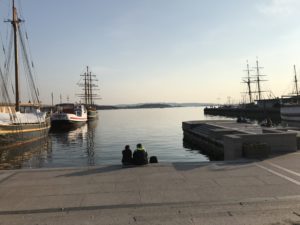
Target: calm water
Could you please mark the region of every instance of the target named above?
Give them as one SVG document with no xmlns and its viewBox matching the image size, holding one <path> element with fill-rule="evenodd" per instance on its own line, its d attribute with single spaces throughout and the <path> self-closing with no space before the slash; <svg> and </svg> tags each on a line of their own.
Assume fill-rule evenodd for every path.
<svg viewBox="0 0 300 225">
<path fill-rule="evenodd" d="M 65 132 L 50 132 L 46 144 L 38 145 L 28 151 L 11 156 L 5 163 L 1 163 L 3 168 L 28 168 L 80 166 L 108 164 L 119 164 L 121 159 L 121 151 L 127 143 L 129 144 L 133 151 L 137 143 L 142 143 L 145 147 L 149 155 L 153 155 L 157 156 L 160 162 L 191 161 L 208 161 L 207 157 L 203 155 L 197 150 L 191 150 L 183 146 L 183 132 L 181 126 L 183 121 L 209 119 L 219 119 L 219 117 L 209 117 L 205 116 L 201 107 L 186 107 L 184 108 L 152 109 L 140 109 L 108 110 L 98 111 L 99 115 L 98 120 L 71 131 Z"/>
</svg>

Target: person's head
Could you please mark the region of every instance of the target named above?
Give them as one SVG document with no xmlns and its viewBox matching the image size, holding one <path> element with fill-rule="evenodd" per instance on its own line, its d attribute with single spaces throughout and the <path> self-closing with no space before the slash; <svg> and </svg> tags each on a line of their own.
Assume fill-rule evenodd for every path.
<svg viewBox="0 0 300 225">
<path fill-rule="evenodd" d="M 137 144 L 137 148 L 142 148 L 142 144 L 138 143 L 140 144 Z"/>
<path fill-rule="evenodd" d="M 130 147 L 131 146 L 127 145 L 125 147 L 126 150 L 130 149 Z"/>
</svg>

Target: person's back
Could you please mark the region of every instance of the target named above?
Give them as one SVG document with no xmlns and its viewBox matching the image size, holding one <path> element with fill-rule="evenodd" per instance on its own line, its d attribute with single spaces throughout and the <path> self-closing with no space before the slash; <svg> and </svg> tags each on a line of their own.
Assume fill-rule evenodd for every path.
<svg viewBox="0 0 300 225">
<path fill-rule="evenodd" d="M 148 155 L 146 151 L 141 144 L 138 144 L 136 149 L 133 154 L 133 163 L 136 165 L 143 165 L 148 164 Z"/>
<path fill-rule="evenodd" d="M 132 151 L 130 150 L 130 146 L 128 145 L 126 145 L 124 150 L 122 152 L 122 161 L 123 165 L 128 165 L 132 164 Z"/>
</svg>

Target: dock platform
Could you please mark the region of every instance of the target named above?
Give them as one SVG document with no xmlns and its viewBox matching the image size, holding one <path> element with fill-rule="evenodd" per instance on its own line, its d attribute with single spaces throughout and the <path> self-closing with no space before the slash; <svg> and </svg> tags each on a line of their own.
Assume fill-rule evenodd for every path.
<svg viewBox="0 0 300 225">
<path fill-rule="evenodd" d="M 138 167 L 123 168 L 119 165 L 111 165 L 81 168 L 68 168 L 0 171 L 0 225 L 7 225 L 56 225 L 60 224 L 71 225 L 89 224 L 118 225 L 134 224 L 143 225 L 185 225 L 228 224 L 233 225 L 250 224 L 300 224 L 300 153 L 297 152 L 258 162 L 250 161 L 192 163 L 161 163 Z"/>
<path fill-rule="evenodd" d="M 182 127 L 184 134 L 184 141 L 200 147 L 209 156 L 215 157 L 227 160 L 234 160 L 242 158 L 265 158 L 272 155 L 296 151 L 299 147 L 300 139 L 300 135 L 299 130 L 288 128 L 272 128 L 262 127 L 258 124 L 246 123 L 238 123 L 233 120 L 205 120 L 201 121 L 187 121 L 182 123 Z"/>
</svg>

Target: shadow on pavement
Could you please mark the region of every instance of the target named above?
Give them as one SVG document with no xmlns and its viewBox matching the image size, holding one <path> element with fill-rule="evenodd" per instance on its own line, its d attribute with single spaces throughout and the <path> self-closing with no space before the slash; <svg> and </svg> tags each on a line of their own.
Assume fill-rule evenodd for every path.
<svg viewBox="0 0 300 225">
<path fill-rule="evenodd" d="M 59 177 L 65 177 L 80 176 L 84 176 L 94 174 L 106 173 L 111 172 L 117 171 L 123 169 L 122 165 L 107 165 L 109 166 L 105 166 L 97 168 L 81 170 L 80 171 L 71 173 L 58 176 Z"/>
<path fill-rule="evenodd" d="M 202 163 L 192 162 L 190 163 L 186 162 L 188 163 L 182 162 L 175 162 L 177 163 L 172 163 L 173 167 L 178 171 L 186 171 L 195 169 L 209 165 L 209 163 Z"/>
<path fill-rule="evenodd" d="M 203 167 L 208 167 L 210 171 L 211 170 L 213 171 L 228 170 L 232 170 L 239 169 L 242 167 L 247 167 L 252 165 L 255 161 L 251 160 L 243 160 L 239 161 L 225 161 L 221 162 L 217 161 L 213 162 L 180 162 L 172 163 L 173 167 L 178 171 L 186 171 L 196 169 Z"/>
<path fill-rule="evenodd" d="M 120 170 L 129 169 L 129 168 L 133 168 L 138 167 L 136 168 L 148 166 L 146 165 L 137 166 L 133 165 L 126 166 L 120 165 L 106 165 L 108 166 L 104 166 L 96 168 L 90 168 L 78 171 L 78 172 L 69 173 L 69 174 L 60 175 L 57 177 L 65 177 L 80 176 L 84 176 L 94 174 L 98 174 L 112 172 Z"/>
</svg>

